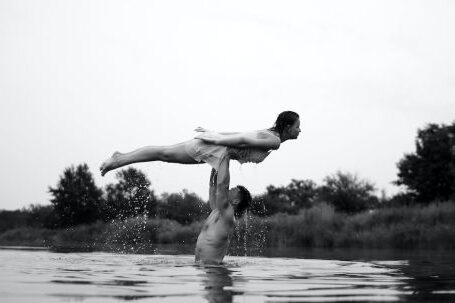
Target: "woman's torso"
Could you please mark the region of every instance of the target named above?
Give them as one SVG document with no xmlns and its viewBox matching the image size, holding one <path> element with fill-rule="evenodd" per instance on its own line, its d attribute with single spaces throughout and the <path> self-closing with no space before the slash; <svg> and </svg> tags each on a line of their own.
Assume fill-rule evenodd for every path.
<svg viewBox="0 0 455 303">
<path fill-rule="evenodd" d="M 247 147 L 243 148 L 237 147 L 228 147 L 227 151 L 231 159 L 236 160 L 243 164 L 248 162 L 255 163 L 260 163 L 270 154 L 271 150 L 269 149 L 265 149 L 253 147 Z M 263 130 L 255 131 L 247 133 L 248 135 L 256 137 L 262 136 L 271 135 L 275 136 L 279 138 L 278 134 L 271 130 L 267 129 Z"/>
<path fill-rule="evenodd" d="M 194 139 L 187 142 L 186 147 L 187 152 L 198 162 L 206 162 L 217 170 L 222 159 L 227 156 L 231 159 L 236 160 L 242 164 L 245 163 L 260 163 L 270 154 L 271 150 L 264 149 L 253 147 L 230 147 L 206 143 L 199 139 Z M 279 137 L 276 133 L 270 130 L 260 130 L 246 133 L 251 136 L 268 135 L 273 135 Z"/>
</svg>

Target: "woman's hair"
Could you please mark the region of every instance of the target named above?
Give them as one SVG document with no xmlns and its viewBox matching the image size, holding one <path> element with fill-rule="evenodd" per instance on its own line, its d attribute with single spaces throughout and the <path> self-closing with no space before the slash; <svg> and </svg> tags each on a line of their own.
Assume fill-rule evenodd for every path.
<svg viewBox="0 0 455 303">
<path fill-rule="evenodd" d="M 271 130 L 278 132 L 281 136 L 286 128 L 288 126 L 292 125 L 299 119 L 299 115 L 296 113 L 292 111 L 284 111 L 279 114 L 275 123 Z"/>
<path fill-rule="evenodd" d="M 252 201 L 252 198 L 250 192 L 243 186 L 239 185 L 235 187 L 239 188 L 240 200 L 235 209 L 235 215 L 237 218 L 241 217 L 246 209 L 248 208 Z"/>
</svg>

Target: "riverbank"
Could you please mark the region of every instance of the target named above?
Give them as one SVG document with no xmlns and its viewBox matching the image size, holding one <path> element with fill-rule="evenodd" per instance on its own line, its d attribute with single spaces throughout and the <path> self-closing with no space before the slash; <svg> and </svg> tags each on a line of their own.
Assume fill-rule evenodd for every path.
<svg viewBox="0 0 455 303">
<path fill-rule="evenodd" d="M 435 203 L 425 206 L 407 206 L 377 209 L 353 215 L 336 212 L 330 205 L 322 204 L 300 211 L 297 215 L 279 214 L 269 217 L 259 217 L 248 215 L 238 222 L 231 244 L 231 254 L 262 255 L 267 248 L 303 247 L 308 248 L 388 248 L 411 249 L 455 249 L 455 227 L 455 202 Z M 42 246 L 57 250 L 94 250 L 120 252 L 151 253 L 157 245 L 172 244 L 185 246 L 194 245 L 203 223 L 202 221 L 184 225 L 172 220 L 156 218 L 135 217 L 122 221 L 102 222 L 65 229 L 23 228 L 10 229 L 0 235 L 0 245 L 11 246 Z"/>
</svg>

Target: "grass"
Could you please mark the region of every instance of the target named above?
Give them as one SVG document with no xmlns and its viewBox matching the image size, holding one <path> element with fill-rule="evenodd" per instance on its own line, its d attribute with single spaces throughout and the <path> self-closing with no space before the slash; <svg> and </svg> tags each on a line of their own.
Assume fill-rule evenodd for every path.
<svg viewBox="0 0 455 303">
<path fill-rule="evenodd" d="M 378 209 L 353 215 L 349 215 L 335 212 L 331 206 L 324 204 L 305 210 L 294 216 L 275 216 L 271 218 L 271 234 L 267 246 L 274 246 L 335 247 L 382 248 L 402 248 L 451 249 L 455 248 L 455 242 L 450 240 L 455 238 L 455 202 L 446 202 L 422 206 L 416 206 Z M 286 235 L 287 238 L 285 242 L 280 238 Z"/>
</svg>

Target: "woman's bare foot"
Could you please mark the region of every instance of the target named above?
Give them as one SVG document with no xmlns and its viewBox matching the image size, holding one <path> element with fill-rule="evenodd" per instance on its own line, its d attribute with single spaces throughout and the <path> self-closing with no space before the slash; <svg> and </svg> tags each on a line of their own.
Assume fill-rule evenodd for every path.
<svg viewBox="0 0 455 303">
<path fill-rule="evenodd" d="M 103 176 L 108 172 L 121 166 L 119 162 L 119 158 L 121 155 L 121 153 L 119 152 L 114 152 L 114 153 L 110 158 L 103 162 L 101 166 L 100 167 L 101 175 Z"/>
</svg>

